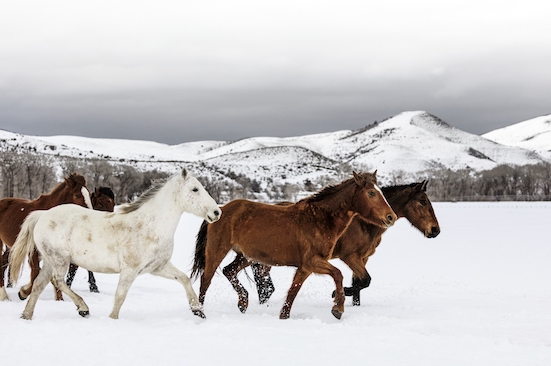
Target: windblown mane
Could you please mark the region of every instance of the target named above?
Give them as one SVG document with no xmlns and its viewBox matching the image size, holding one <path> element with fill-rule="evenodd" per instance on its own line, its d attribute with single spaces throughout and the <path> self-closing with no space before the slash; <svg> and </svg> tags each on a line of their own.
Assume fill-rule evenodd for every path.
<svg viewBox="0 0 551 366">
<path fill-rule="evenodd" d="M 143 193 L 135 200 L 133 202 L 122 205 L 119 209 L 120 214 L 126 214 L 137 210 L 152 198 L 166 183 L 168 179 L 164 179 L 162 180 L 156 181 Z"/>
<path fill-rule="evenodd" d="M 75 173 L 72 173 L 66 178 L 66 182 L 67 180 L 71 180 L 76 183 L 82 186 L 86 186 L 86 181 L 85 177 L 79 174 Z"/>
<path fill-rule="evenodd" d="M 63 181 L 56 185 L 48 195 L 60 192 L 61 191 L 70 183 L 67 182 L 71 181 L 78 185 L 83 186 L 81 187 L 86 187 L 86 181 L 85 177 L 79 174 L 75 173 L 71 173 L 68 177 L 66 177 Z M 46 196 L 46 194 L 42 194 L 41 196 Z"/>
<path fill-rule="evenodd" d="M 99 187 L 98 191 L 103 194 L 108 196 L 109 197 L 114 200 L 115 198 L 114 194 L 111 188 L 110 187 L 102 186 L 100 187 Z"/>
<path fill-rule="evenodd" d="M 385 187 L 381 187 L 381 189 L 385 195 L 388 193 L 393 193 L 397 191 L 402 190 L 406 188 L 413 188 L 419 184 L 420 183 L 410 183 L 412 184 L 398 185 Z"/>
<path fill-rule="evenodd" d="M 347 180 L 340 183 L 336 185 L 331 185 L 324 188 L 320 191 L 299 201 L 299 202 L 304 203 L 309 203 L 309 204 L 318 202 L 323 200 L 335 194 L 344 189 L 343 185 L 349 184 L 353 182 L 353 177 Z"/>
</svg>

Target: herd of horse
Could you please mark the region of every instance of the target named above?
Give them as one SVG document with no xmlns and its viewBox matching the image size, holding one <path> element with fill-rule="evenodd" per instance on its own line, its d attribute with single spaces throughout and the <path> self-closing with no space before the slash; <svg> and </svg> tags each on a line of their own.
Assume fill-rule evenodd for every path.
<svg viewBox="0 0 551 366">
<path fill-rule="evenodd" d="M 115 197 L 109 187 L 99 187 L 90 195 L 84 176 L 73 173 L 50 192 L 34 200 L 7 198 L 0 200 L 0 241 L 2 255 L 0 285 L 0 300 L 9 300 L 4 284 L 6 269 L 14 283 L 18 280 L 27 258 L 30 268 L 30 282 L 18 291 L 21 300 L 28 299 L 21 318 L 32 319 L 37 300 L 48 283 L 52 283 L 56 292 L 56 300 L 62 300 L 63 292 L 76 304 L 78 313 L 84 317 L 89 315 L 88 305 L 70 287 L 79 266 L 88 269 L 90 292 L 99 292 L 92 272 L 120 274 L 110 318 L 117 319 L 130 287 L 137 276 L 147 273 L 178 281 L 184 286 L 192 314 L 204 318 L 203 303 L 215 272 L 230 251 L 236 252 L 235 259 L 222 270 L 238 295 L 238 309 L 244 313 L 249 303 L 248 292 L 238 279 L 238 274 L 248 266 L 252 266 L 260 303 L 266 303 L 275 290 L 270 274 L 271 266 L 293 266 L 296 271 L 279 315 L 282 320 L 290 317 L 292 305 L 305 280 L 313 273 L 330 275 L 335 283 L 331 313 L 338 319 L 342 318 L 346 296 L 352 296 L 352 305 L 360 305 L 360 291 L 370 285 L 371 278 L 366 269 L 368 258 L 373 255 L 386 230 L 403 216 L 427 238 L 435 238 L 441 231 L 431 203 L 426 193 L 427 182 L 378 188 L 376 173 L 353 173 L 352 177 L 298 201 L 270 204 L 241 199 L 234 200 L 220 207 L 193 175 L 185 169 L 163 181 L 156 182 L 133 202 L 115 208 Z M 204 218 L 197 235 L 191 278 L 200 278 L 199 296 L 193 290 L 190 278 L 170 262 L 174 246 L 174 235 L 183 211 Z M 351 287 L 344 287 L 342 272 L 329 261 L 338 257 L 351 268 L 353 275 Z"/>
</svg>

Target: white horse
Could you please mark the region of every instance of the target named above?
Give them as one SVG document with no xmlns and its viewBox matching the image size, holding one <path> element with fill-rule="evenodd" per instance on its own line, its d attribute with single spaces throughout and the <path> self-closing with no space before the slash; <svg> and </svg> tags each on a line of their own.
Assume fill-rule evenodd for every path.
<svg viewBox="0 0 551 366">
<path fill-rule="evenodd" d="M 19 235 L 11 250 L 10 259 L 12 280 L 16 281 L 20 275 L 25 257 L 31 253 L 36 246 L 43 259 L 43 267 L 36 281 L 22 316 L 25 320 L 32 318 L 37 299 L 50 280 L 73 300 L 80 315 L 84 317 L 89 316 L 89 309 L 85 302 L 66 285 L 64 277 L 71 262 L 94 272 L 105 273 L 120 273 L 114 304 L 110 317 L 118 320 L 120 309 L 131 285 L 137 276 L 146 273 L 176 280 L 184 286 L 192 312 L 196 315 L 205 318 L 202 308 L 192 287 L 189 277 L 174 266 L 170 261 L 173 252 L 175 231 L 183 212 L 189 212 L 203 218 L 210 223 L 220 219 L 221 209 L 196 178 L 183 169 L 181 173 L 173 176 L 165 182 L 158 182 L 153 185 L 134 202 L 121 206 L 115 213 L 95 211 L 71 204 L 58 206 L 49 210 L 36 211 L 30 214 L 23 224 Z"/>
</svg>

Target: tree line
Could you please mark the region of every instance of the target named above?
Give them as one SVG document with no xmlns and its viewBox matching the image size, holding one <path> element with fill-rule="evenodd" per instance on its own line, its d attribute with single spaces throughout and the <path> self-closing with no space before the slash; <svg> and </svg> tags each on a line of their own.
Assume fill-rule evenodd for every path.
<svg viewBox="0 0 551 366">
<path fill-rule="evenodd" d="M 35 199 L 42 194 L 50 192 L 60 180 L 60 176 L 67 176 L 73 172 L 84 175 L 91 191 L 102 186 L 108 186 L 114 191 L 117 204 L 130 202 L 147 189 L 154 180 L 166 178 L 169 174 L 160 170 L 141 171 L 130 165 L 99 159 L 58 158 L 5 149 L 0 152 L 0 198 L 15 197 Z M 429 179 L 427 192 L 432 201 L 486 201 L 551 200 L 551 163 L 541 163 L 535 165 L 515 166 L 501 165 L 489 170 L 478 172 L 468 169 L 454 171 L 447 169 L 425 171 L 414 175 L 401 172 L 394 172 L 391 177 L 378 177 L 390 185 L 411 183 Z M 321 176 L 299 182 L 282 184 L 268 178 L 261 181 L 232 171 L 199 163 L 198 171 L 209 170 L 210 175 L 197 177 L 216 201 L 222 204 L 234 199 L 243 198 L 267 202 L 294 201 L 313 193 L 330 184 L 334 184 L 350 176 L 353 167 L 342 165 L 338 174 Z"/>
</svg>

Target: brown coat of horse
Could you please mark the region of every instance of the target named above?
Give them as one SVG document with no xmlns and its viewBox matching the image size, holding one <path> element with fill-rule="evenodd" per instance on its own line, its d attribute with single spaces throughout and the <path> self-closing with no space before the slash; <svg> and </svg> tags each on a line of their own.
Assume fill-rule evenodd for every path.
<svg viewBox="0 0 551 366">
<path fill-rule="evenodd" d="M 224 214 L 219 221 L 209 224 L 203 223 L 197 237 L 192 277 L 202 273 L 199 300 L 203 304 L 208 287 L 217 268 L 228 252 L 232 249 L 250 259 L 271 265 L 282 265 L 298 267 L 280 315 L 281 319 L 289 318 L 292 304 L 304 281 L 312 273 L 332 275 L 336 286 L 336 299 L 331 313 L 339 319 L 344 311 L 344 294 L 341 271 L 328 262 L 332 255 L 337 240 L 356 214 L 374 225 L 385 227 L 391 226 L 397 218 L 377 185 L 375 173 L 354 174 L 354 177 L 334 186 L 327 187 L 318 193 L 289 206 L 276 206 L 244 200 L 233 200 L 222 208 Z M 243 313 L 248 305 L 248 300 L 240 297 L 238 306 Z"/>
<path fill-rule="evenodd" d="M 382 239 L 382 235 L 386 232 L 386 228 L 379 227 L 366 222 L 357 216 L 352 221 L 348 228 L 338 240 L 334 250 L 332 258 L 341 258 L 353 271 L 352 287 L 345 288 L 345 296 L 353 296 L 353 305 L 360 305 L 360 291 L 370 285 L 371 277 L 365 267 L 369 257 L 374 254 Z M 385 196 L 398 218 L 404 217 L 428 238 L 435 238 L 441 231 L 431 203 L 426 193 L 427 181 L 422 182 L 381 188 Z M 258 263 L 253 263 L 254 276 L 258 291 L 260 303 L 265 303 L 273 293 L 274 287 L 269 274 L 271 267 Z M 231 273 L 238 266 L 243 267 L 244 258 L 238 255 L 233 262 L 224 268 L 224 274 Z"/>
<path fill-rule="evenodd" d="M 90 195 L 86 186 L 86 179 L 81 175 L 72 173 L 59 184 L 48 194 L 44 194 L 34 200 L 29 200 L 18 198 L 7 198 L 0 200 L 0 239 L 2 246 L 6 246 L 2 259 L 0 283 L 0 300 L 8 300 L 4 285 L 4 276 L 7 266 L 9 251 L 15 240 L 20 230 L 21 225 L 29 213 L 35 210 L 46 210 L 61 204 L 73 203 L 85 207 L 91 207 Z M 38 253 L 35 251 L 29 259 L 29 263 L 31 268 L 31 282 L 22 288 L 19 292 L 20 298 L 25 299 L 31 292 L 33 283 L 40 270 Z"/>
</svg>

